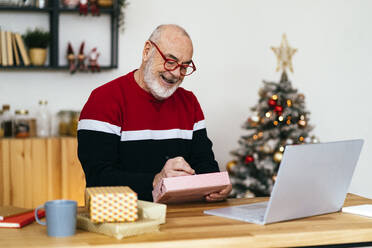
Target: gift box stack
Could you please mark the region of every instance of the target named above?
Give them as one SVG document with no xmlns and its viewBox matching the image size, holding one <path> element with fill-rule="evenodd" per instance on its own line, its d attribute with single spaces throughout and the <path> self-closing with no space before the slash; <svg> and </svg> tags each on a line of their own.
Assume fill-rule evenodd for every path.
<svg viewBox="0 0 372 248">
<path fill-rule="evenodd" d="M 137 194 L 127 186 L 118 186 L 114 187 L 91 187 L 86 189 L 86 197 L 85 195 L 86 206 L 89 210 L 90 214 L 90 218 L 93 223 L 114 222 L 132 222 L 138 220 L 138 215 Z"/>
<path fill-rule="evenodd" d="M 84 211 L 79 211 L 77 218 L 77 226 L 78 228 L 92 232 L 100 233 L 120 239 L 130 236 L 138 235 L 151 232 L 155 232 L 159 230 L 159 225 L 165 223 L 166 219 L 166 205 L 150 202 L 138 200 L 135 192 L 128 187 L 124 186 L 108 187 L 92 187 L 86 188 L 85 197 L 86 207 Z"/>
</svg>

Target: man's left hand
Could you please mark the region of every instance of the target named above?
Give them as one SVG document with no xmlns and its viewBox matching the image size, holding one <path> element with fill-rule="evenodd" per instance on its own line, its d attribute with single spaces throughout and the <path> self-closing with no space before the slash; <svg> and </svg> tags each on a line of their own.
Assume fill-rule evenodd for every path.
<svg viewBox="0 0 372 248">
<path fill-rule="evenodd" d="M 230 184 L 225 188 L 223 189 L 219 192 L 212 193 L 206 196 L 205 195 L 205 199 L 208 203 L 209 202 L 221 201 L 227 198 L 230 193 L 232 189 L 232 185 Z"/>
</svg>

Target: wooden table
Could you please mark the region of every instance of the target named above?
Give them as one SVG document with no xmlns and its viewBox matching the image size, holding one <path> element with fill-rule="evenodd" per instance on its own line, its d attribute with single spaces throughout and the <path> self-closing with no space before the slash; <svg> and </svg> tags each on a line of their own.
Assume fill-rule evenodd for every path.
<svg viewBox="0 0 372 248">
<path fill-rule="evenodd" d="M 216 203 L 197 203 L 168 206 L 166 224 L 161 225 L 159 232 L 146 234 L 134 237 L 130 237 L 119 240 L 103 235 L 78 230 L 75 236 L 64 238 L 54 238 L 46 236 L 46 227 L 34 223 L 21 229 L 0 229 L 0 247 L 95 247 L 99 246 L 110 247 L 151 247 L 162 248 L 167 247 L 171 248 L 178 247 L 270 247 L 311 246 L 317 246 L 321 245 L 372 242 L 372 219 L 350 214 L 340 213 L 340 212 L 267 225 L 264 226 L 203 214 L 203 210 L 212 208 L 229 206 L 266 200 L 268 198 L 254 198 L 252 199 L 230 199 L 226 202 Z M 355 205 L 367 203 L 372 204 L 372 200 L 349 194 L 345 206 Z"/>
</svg>

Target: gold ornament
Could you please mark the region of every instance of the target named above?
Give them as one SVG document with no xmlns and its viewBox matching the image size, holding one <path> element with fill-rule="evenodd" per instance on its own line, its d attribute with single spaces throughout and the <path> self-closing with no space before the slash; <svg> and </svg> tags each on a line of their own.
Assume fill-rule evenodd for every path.
<svg viewBox="0 0 372 248">
<path fill-rule="evenodd" d="M 273 95 L 272 98 L 274 100 L 278 100 L 278 96 L 277 95 Z"/>
<path fill-rule="evenodd" d="M 236 160 L 233 160 L 229 161 L 226 165 L 226 169 L 229 173 L 233 173 L 232 172 L 233 167 L 235 167 L 237 163 L 237 162 Z"/>
<path fill-rule="evenodd" d="M 304 137 L 302 136 L 300 136 L 299 139 L 300 142 L 303 142 L 304 141 Z"/>
<path fill-rule="evenodd" d="M 292 101 L 288 99 L 287 102 L 287 106 L 290 107 L 292 106 Z"/>
<path fill-rule="evenodd" d="M 276 163 L 280 163 L 282 159 L 283 155 L 283 153 L 279 152 L 275 152 L 273 156 L 273 158 Z"/>
<path fill-rule="evenodd" d="M 292 57 L 296 52 L 298 50 L 289 46 L 286 36 L 286 34 L 283 34 L 282 39 L 280 46 L 281 47 L 271 47 L 277 58 L 277 66 L 276 71 L 279 71 L 281 68 L 284 72 L 287 67 L 288 67 L 291 72 L 293 72 L 292 61 Z"/>
<path fill-rule="evenodd" d="M 276 127 L 278 125 L 278 121 L 274 121 L 273 123 Z"/>
</svg>

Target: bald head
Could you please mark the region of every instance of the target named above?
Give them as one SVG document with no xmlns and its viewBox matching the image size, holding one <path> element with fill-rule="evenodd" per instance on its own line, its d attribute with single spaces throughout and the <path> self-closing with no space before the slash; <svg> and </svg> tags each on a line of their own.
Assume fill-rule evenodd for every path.
<svg viewBox="0 0 372 248">
<path fill-rule="evenodd" d="M 167 33 L 167 32 L 172 33 L 175 35 L 179 35 L 187 37 L 191 42 L 191 39 L 189 35 L 186 31 L 186 30 L 179 26 L 175 24 L 162 24 L 164 25 L 159 25 L 152 33 L 149 38 L 149 40 L 151 40 L 155 42 L 159 42 L 161 38 L 162 34 Z"/>
</svg>

